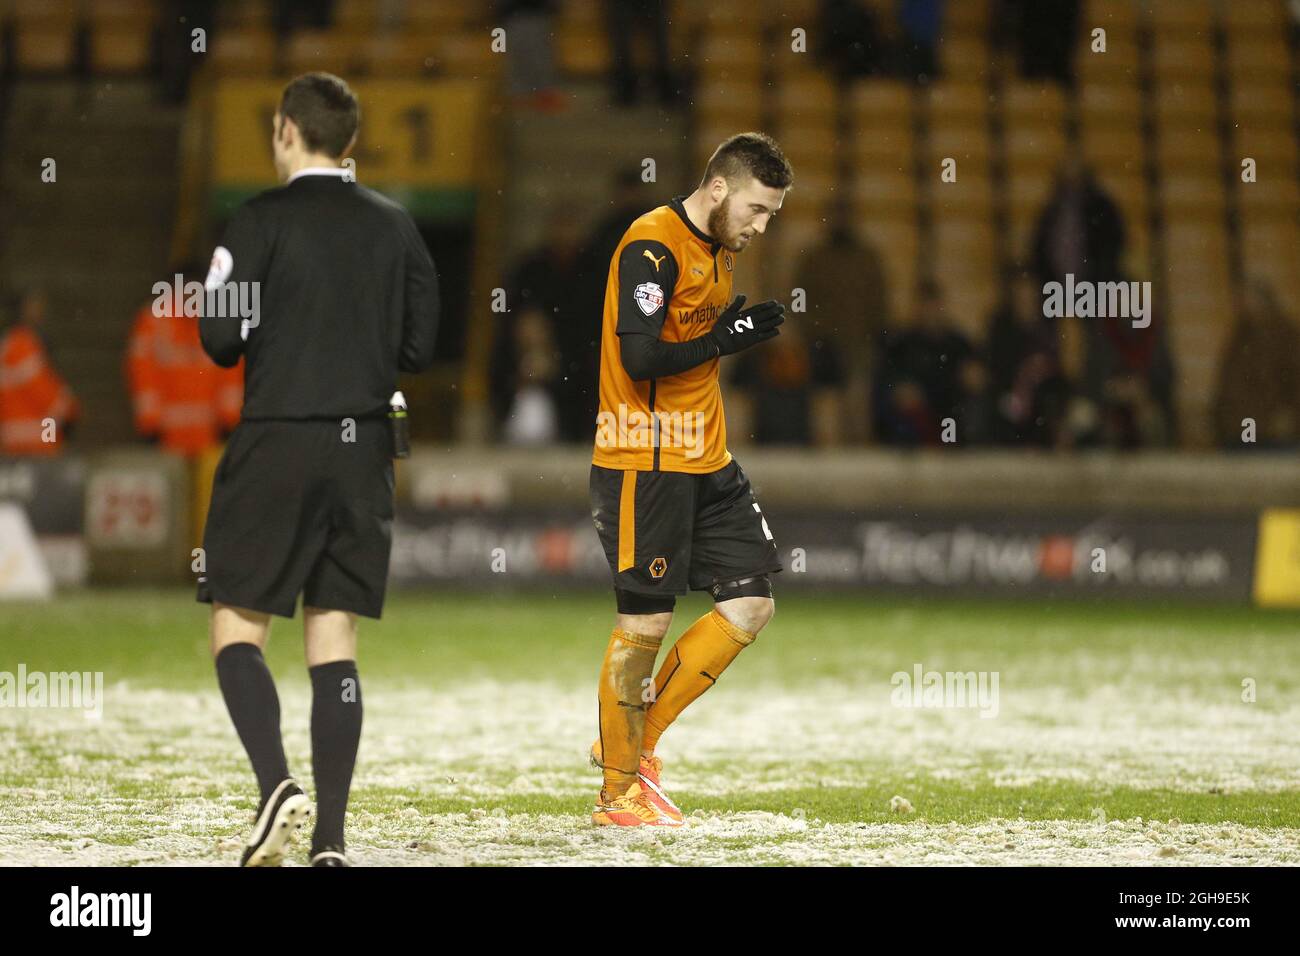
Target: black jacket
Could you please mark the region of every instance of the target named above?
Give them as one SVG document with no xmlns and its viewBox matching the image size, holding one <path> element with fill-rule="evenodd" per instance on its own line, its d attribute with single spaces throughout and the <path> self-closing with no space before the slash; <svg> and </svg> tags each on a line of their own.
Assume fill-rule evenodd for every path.
<svg viewBox="0 0 1300 956">
<path fill-rule="evenodd" d="M 398 383 L 399 372 L 421 372 L 432 363 L 440 308 L 436 268 L 410 216 L 396 203 L 367 188 L 333 175 L 308 174 L 254 197 L 236 211 L 214 256 L 207 287 L 220 288 L 226 301 L 232 301 L 230 285 L 243 294 L 244 306 L 259 305 L 255 319 L 244 320 L 230 308 L 215 316 L 211 293 L 199 325 L 203 347 L 218 365 L 233 366 L 242 355 L 246 360 L 243 419 L 336 419 L 383 414 Z"/>
</svg>

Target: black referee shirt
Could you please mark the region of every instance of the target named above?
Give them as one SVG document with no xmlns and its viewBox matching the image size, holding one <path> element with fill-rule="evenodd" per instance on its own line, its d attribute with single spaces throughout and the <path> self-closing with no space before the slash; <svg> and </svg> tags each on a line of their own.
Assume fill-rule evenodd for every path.
<svg viewBox="0 0 1300 956">
<path fill-rule="evenodd" d="M 255 321 L 204 314 L 199 321 L 202 346 L 218 365 L 229 367 L 246 358 L 243 419 L 336 419 L 384 414 L 401 372 L 423 372 L 433 361 L 439 311 L 438 277 L 433 262 L 411 218 L 401 206 L 370 189 L 342 179 L 342 170 L 314 169 L 297 174 L 287 185 L 261 193 L 237 209 L 213 258 L 207 288 L 234 283 L 259 283 L 260 309 Z"/>
</svg>

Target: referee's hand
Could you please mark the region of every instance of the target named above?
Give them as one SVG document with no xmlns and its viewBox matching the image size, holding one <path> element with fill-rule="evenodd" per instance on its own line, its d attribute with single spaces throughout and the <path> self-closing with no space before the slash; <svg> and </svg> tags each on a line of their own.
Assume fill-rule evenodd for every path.
<svg viewBox="0 0 1300 956">
<path fill-rule="evenodd" d="M 736 353 L 779 335 L 779 327 L 784 321 L 784 305 L 771 299 L 745 309 L 746 296 L 738 295 L 717 319 L 709 334 L 718 347 L 719 355 L 727 355 Z"/>
</svg>

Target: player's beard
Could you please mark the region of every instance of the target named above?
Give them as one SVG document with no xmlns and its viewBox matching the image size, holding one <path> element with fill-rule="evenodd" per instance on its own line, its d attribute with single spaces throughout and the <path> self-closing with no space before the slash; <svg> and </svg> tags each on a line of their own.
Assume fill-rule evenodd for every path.
<svg viewBox="0 0 1300 956">
<path fill-rule="evenodd" d="M 739 233 L 733 233 L 729 231 L 731 198 L 729 194 L 722 202 L 711 210 L 708 217 L 707 225 L 709 234 L 725 248 L 732 252 L 737 253 L 743 250 L 745 244 L 739 243 Z"/>
</svg>

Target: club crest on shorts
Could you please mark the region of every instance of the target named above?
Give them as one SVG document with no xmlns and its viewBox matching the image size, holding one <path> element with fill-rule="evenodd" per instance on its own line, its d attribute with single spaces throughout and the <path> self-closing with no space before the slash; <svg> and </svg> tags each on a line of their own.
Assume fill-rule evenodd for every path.
<svg viewBox="0 0 1300 956">
<path fill-rule="evenodd" d="M 666 572 L 668 565 L 666 558 L 660 556 L 652 559 L 648 567 L 651 577 L 657 580 L 662 578 Z"/>
<path fill-rule="evenodd" d="M 652 315 L 664 305 L 664 294 L 661 286 L 652 282 L 646 282 L 637 286 L 634 291 L 634 298 L 642 312 L 648 316 Z"/>
</svg>

